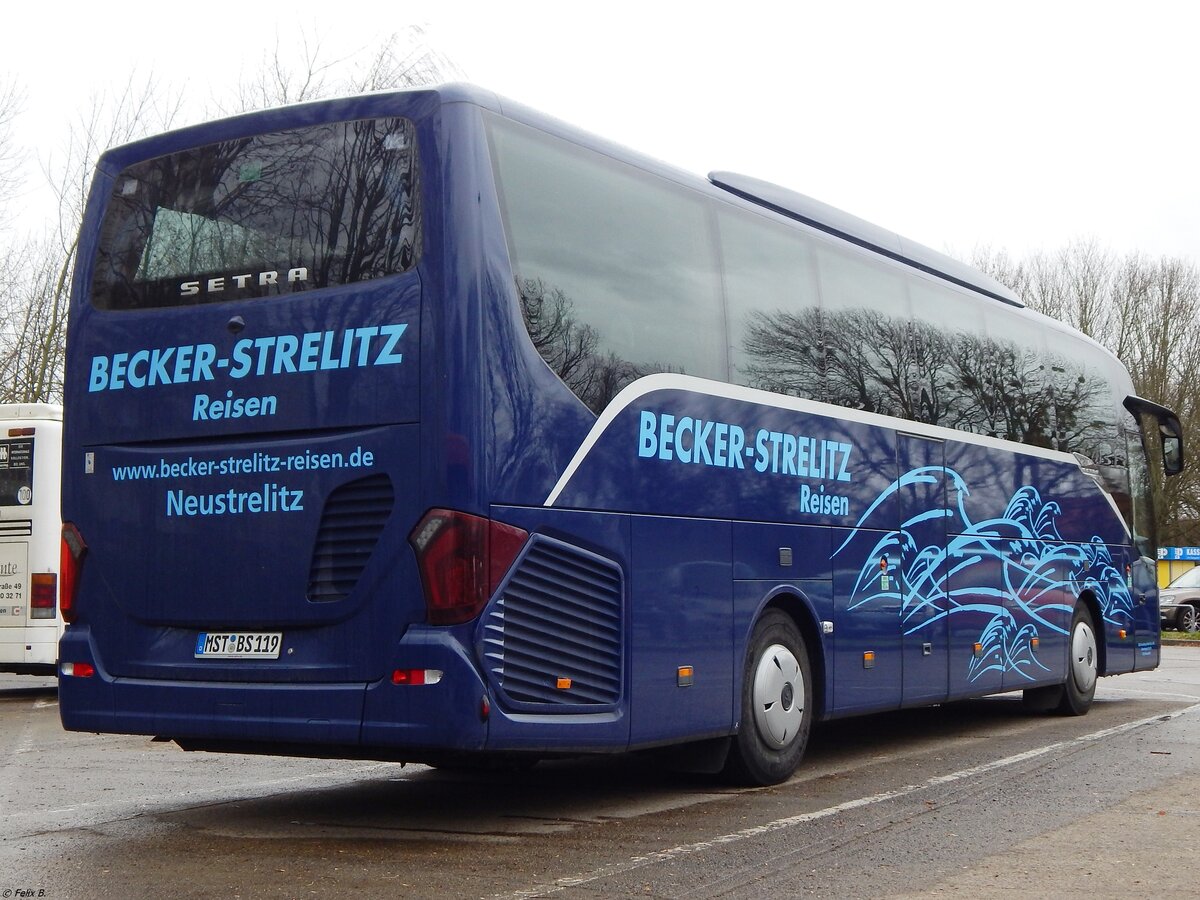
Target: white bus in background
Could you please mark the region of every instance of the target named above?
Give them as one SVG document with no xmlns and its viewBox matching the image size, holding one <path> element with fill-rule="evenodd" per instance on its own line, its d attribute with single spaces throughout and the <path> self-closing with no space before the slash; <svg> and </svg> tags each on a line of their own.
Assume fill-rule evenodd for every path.
<svg viewBox="0 0 1200 900">
<path fill-rule="evenodd" d="M 59 608 L 59 572 L 61 532 L 60 487 L 62 423 L 62 406 L 46 404 L 0 404 L 0 671 L 19 674 L 51 675 L 56 673 L 58 641 L 65 626 Z"/>
</svg>

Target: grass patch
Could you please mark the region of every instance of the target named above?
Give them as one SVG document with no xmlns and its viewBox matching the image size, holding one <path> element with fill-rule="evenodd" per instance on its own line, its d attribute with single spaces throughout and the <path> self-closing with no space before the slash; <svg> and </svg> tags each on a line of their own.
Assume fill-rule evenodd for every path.
<svg viewBox="0 0 1200 900">
<path fill-rule="evenodd" d="M 1184 632 L 1164 629 L 1161 633 L 1162 639 L 1192 641 L 1200 642 L 1200 632 Z"/>
</svg>

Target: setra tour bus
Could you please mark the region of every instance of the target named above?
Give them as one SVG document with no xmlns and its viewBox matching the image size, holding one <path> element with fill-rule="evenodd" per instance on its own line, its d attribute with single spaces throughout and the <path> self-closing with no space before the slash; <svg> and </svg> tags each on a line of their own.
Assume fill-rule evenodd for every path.
<svg viewBox="0 0 1200 900">
<path fill-rule="evenodd" d="M 63 513 L 67 629 L 61 645 L 61 717 L 67 729 L 154 735 L 192 749 L 446 763 L 676 746 L 678 759 L 754 784 L 780 782 L 796 769 L 814 721 L 1019 690 L 1032 708 L 1086 713 L 1099 676 L 1155 667 L 1160 653 L 1150 481 L 1182 466 L 1180 424 L 1168 410 L 1137 397 L 1119 361 L 1079 333 L 1026 309 L 1011 291 L 967 266 L 793 192 L 740 175 L 689 176 L 474 87 L 450 86 L 310 103 L 206 123 L 109 150 L 99 162 L 81 235 L 69 328 Z"/>
<path fill-rule="evenodd" d="M 58 643 L 63 633 L 64 623 L 59 604 L 60 520 L 60 473 L 62 442 L 62 406 L 43 403 L 0 404 L 0 671 L 24 675 L 56 675 Z"/>
</svg>

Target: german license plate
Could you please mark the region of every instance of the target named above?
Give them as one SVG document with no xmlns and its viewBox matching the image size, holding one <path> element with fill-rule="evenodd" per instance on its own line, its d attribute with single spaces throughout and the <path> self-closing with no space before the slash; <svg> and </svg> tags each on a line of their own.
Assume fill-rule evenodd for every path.
<svg viewBox="0 0 1200 900">
<path fill-rule="evenodd" d="M 277 632 L 269 633 L 255 632 L 215 633 L 199 633 L 195 648 L 194 658 L 223 658 L 227 659 L 260 658 L 278 659 L 282 642 L 282 634 Z"/>
</svg>

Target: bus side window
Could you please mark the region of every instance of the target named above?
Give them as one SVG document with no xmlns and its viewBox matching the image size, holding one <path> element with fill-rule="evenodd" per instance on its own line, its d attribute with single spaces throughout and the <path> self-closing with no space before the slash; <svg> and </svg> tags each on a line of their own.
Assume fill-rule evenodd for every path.
<svg viewBox="0 0 1200 900">
<path fill-rule="evenodd" d="M 620 389 L 637 378 L 657 372 L 674 372 L 724 380 L 727 369 L 719 285 L 708 205 L 691 192 L 615 160 L 505 120 L 492 119 L 489 130 L 509 248 L 526 323 L 535 346 L 553 370 L 595 412 L 600 412 Z"/>
<path fill-rule="evenodd" d="M 809 399 L 825 399 L 823 351 L 826 342 L 821 321 L 815 266 L 812 258 L 811 237 L 795 228 L 770 221 L 763 216 L 720 205 L 717 213 L 726 295 L 729 334 L 730 378 L 734 383 Z"/>
<path fill-rule="evenodd" d="M 821 308 L 827 344 L 825 348 L 825 365 L 828 402 L 855 409 L 912 419 L 916 418 L 906 384 L 907 378 L 894 375 L 907 364 L 906 344 L 908 307 L 904 282 L 891 261 L 868 259 L 835 246 L 831 240 L 822 239 L 816 254 L 819 275 Z"/>
</svg>

